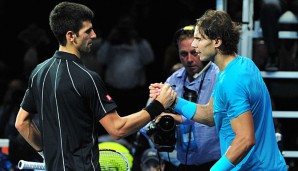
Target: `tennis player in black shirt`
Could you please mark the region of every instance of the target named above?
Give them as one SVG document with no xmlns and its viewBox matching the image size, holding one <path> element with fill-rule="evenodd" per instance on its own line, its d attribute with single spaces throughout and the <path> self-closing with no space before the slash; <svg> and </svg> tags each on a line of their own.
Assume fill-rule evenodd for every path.
<svg viewBox="0 0 298 171">
<path fill-rule="evenodd" d="M 18 114 L 15 125 L 19 132 L 31 146 L 43 156 L 45 160 L 46 170 L 53 171 L 96 171 L 100 170 L 98 148 L 98 127 L 100 123 L 113 138 L 117 139 L 122 138 L 136 132 L 171 105 L 174 100 L 176 95 L 169 85 L 164 86 L 159 97 L 143 110 L 124 117 L 120 117 L 117 112 L 115 103 L 108 93 L 102 80 L 98 74 L 86 68 L 83 64 L 80 58 L 86 53 L 90 52 L 92 41 L 96 38 L 96 34 L 93 29 L 92 22 L 94 15 L 93 11 L 86 6 L 81 4 L 69 2 L 61 2 L 54 7 L 49 16 L 49 22 L 51 29 L 58 41 L 59 45 L 59 49 L 54 53 L 52 57 L 39 64 L 32 72 L 28 82 L 28 87 L 25 94 Z M 40 127 L 36 126 L 31 117 L 32 114 L 38 114 L 40 119 Z M 170 93 L 170 96 L 162 96 Z"/>
</svg>

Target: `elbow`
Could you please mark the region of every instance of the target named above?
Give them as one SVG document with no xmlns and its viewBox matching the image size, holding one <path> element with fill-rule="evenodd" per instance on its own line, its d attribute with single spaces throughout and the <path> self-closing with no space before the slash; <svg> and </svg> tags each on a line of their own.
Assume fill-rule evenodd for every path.
<svg viewBox="0 0 298 171">
<path fill-rule="evenodd" d="M 255 140 L 254 136 L 249 136 L 251 137 L 247 137 L 242 141 L 245 142 L 245 145 L 248 150 L 250 150 L 255 144 L 256 143 Z"/>
<path fill-rule="evenodd" d="M 24 123 L 22 121 L 16 120 L 15 125 L 15 127 L 20 133 L 21 131 L 24 127 Z"/>
<path fill-rule="evenodd" d="M 109 134 L 114 140 L 118 140 L 123 138 L 127 136 L 128 136 L 129 130 L 128 131 L 126 124 L 126 120 L 124 118 L 120 118 L 117 120 L 115 120 L 113 124 L 109 127 L 108 126 L 106 130 L 107 130 Z"/>
<path fill-rule="evenodd" d="M 251 149 L 255 144 L 256 143 L 254 138 L 252 139 L 248 142 L 249 149 Z"/>
<path fill-rule="evenodd" d="M 201 123 L 207 126 L 211 127 L 215 126 L 215 123 L 213 118 L 207 118 L 198 122 Z"/>
<path fill-rule="evenodd" d="M 114 134 L 110 134 L 111 136 L 114 140 L 118 140 L 122 138 L 121 136 Z"/>
<path fill-rule="evenodd" d="M 119 131 L 114 131 L 116 132 L 111 132 L 109 133 L 111 137 L 115 140 L 118 140 L 126 137 L 126 133 L 125 135 L 124 133 Z"/>
<path fill-rule="evenodd" d="M 213 127 L 214 125 L 215 124 L 209 123 L 205 123 L 206 126 Z"/>
<path fill-rule="evenodd" d="M 206 125 L 210 127 L 216 126 L 215 125 L 215 123 L 213 122 L 206 122 L 205 126 Z"/>
<path fill-rule="evenodd" d="M 29 115 L 30 114 L 21 108 L 18 113 L 15 121 L 15 128 L 20 132 L 25 129 L 26 129 L 27 126 L 30 125 L 31 119 L 30 121 Z"/>
<path fill-rule="evenodd" d="M 248 145 L 250 148 L 254 146 L 256 142 L 255 136 L 253 132 L 250 136 L 247 136 L 246 140 L 248 144 Z"/>
<path fill-rule="evenodd" d="M 31 122 L 29 121 L 31 120 L 26 120 L 16 119 L 15 124 L 15 128 L 16 128 L 18 132 L 22 132 L 28 128 Z"/>
</svg>

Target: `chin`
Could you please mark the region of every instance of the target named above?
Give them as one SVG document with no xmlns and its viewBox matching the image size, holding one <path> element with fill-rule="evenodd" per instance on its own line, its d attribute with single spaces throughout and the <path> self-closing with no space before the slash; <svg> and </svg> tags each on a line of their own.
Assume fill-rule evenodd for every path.
<svg viewBox="0 0 298 171">
<path fill-rule="evenodd" d="M 214 58 L 208 57 L 204 57 L 199 59 L 204 63 L 207 63 L 211 61 L 214 61 Z"/>
<path fill-rule="evenodd" d="M 201 55 L 200 60 L 200 61 L 205 62 L 203 61 L 208 61 L 206 57 L 202 57 Z"/>
</svg>

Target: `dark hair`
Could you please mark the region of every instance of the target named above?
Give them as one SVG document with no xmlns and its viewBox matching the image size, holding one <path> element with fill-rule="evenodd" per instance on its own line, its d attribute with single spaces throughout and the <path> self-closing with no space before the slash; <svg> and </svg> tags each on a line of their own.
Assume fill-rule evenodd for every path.
<svg viewBox="0 0 298 171">
<path fill-rule="evenodd" d="M 220 10 L 207 10 L 203 16 L 198 19 L 197 20 L 196 25 L 199 32 L 202 36 L 203 38 L 207 38 L 207 37 L 212 40 L 218 39 L 216 38 L 222 39 L 222 45 L 218 48 L 220 49 L 222 54 L 227 55 L 231 55 L 238 52 L 238 48 L 237 47 L 240 37 L 241 26 L 239 23 L 233 22 L 231 18 L 227 12 Z"/>
<path fill-rule="evenodd" d="M 65 35 L 68 31 L 73 31 L 77 35 L 82 26 L 82 22 L 85 21 L 90 21 L 94 18 L 94 14 L 93 11 L 86 6 L 78 3 L 70 2 L 65 1 L 60 3 L 54 7 L 54 8 L 50 13 L 49 20 L 49 24 L 51 28 L 51 29 L 54 34 L 60 45 L 64 45 L 66 44 L 66 40 Z"/>
<path fill-rule="evenodd" d="M 186 26 L 176 31 L 174 35 L 174 42 L 177 49 L 179 49 L 179 45 L 178 47 L 180 41 L 190 38 L 194 37 L 194 25 L 188 25 L 190 26 Z"/>
</svg>

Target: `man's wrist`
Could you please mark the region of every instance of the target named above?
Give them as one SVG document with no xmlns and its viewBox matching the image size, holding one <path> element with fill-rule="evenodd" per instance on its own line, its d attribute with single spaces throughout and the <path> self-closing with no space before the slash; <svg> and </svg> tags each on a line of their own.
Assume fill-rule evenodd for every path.
<svg viewBox="0 0 298 171">
<path fill-rule="evenodd" d="M 165 109 L 163 105 L 157 100 L 153 100 L 149 105 L 144 108 L 144 110 L 146 110 L 149 114 L 151 118 L 151 120 L 155 119 L 155 117 L 159 115 L 163 112 L 165 111 Z"/>
<path fill-rule="evenodd" d="M 170 107 L 172 110 L 177 104 L 177 100 L 178 102 L 177 96 L 176 96 L 174 101 L 173 102 Z"/>
<path fill-rule="evenodd" d="M 227 155 L 223 155 L 211 168 L 210 171 L 229 171 L 231 170 L 236 166 L 232 164 L 226 156 Z"/>
<path fill-rule="evenodd" d="M 191 102 L 186 100 L 179 97 L 176 100 L 176 104 L 173 109 L 175 111 L 189 119 L 192 119 L 195 114 L 196 110 L 196 103 Z"/>
</svg>

